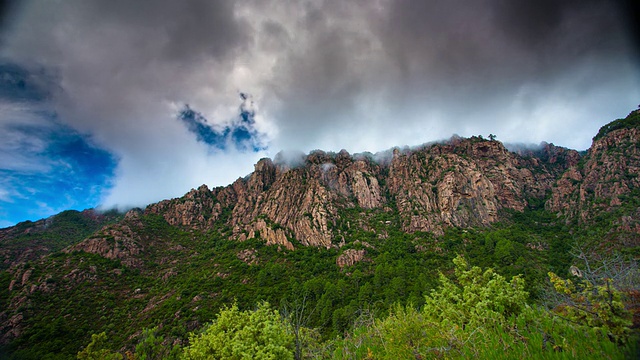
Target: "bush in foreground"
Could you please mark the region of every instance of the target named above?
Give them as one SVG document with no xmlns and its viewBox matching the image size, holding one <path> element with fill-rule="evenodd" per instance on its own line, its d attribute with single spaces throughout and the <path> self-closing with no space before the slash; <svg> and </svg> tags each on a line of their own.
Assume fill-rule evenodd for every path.
<svg viewBox="0 0 640 360">
<path fill-rule="evenodd" d="M 420 310 L 409 307 L 397 306 L 387 318 L 373 321 L 368 325 L 355 329 L 352 335 L 339 343 L 333 357 L 340 359 L 403 359 L 458 358 L 513 359 L 520 358 L 562 359 L 569 358 L 596 358 L 623 359 L 629 349 L 618 345 L 597 329 L 569 322 L 546 310 L 527 305 L 523 279 L 515 277 L 508 281 L 490 269 L 483 272 L 479 267 L 469 267 L 464 258 L 458 257 L 454 260 L 456 276 L 453 280 L 440 275 L 440 288 L 427 297 L 424 307 Z"/>
<path fill-rule="evenodd" d="M 236 304 L 222 310 L 214 321 L 199 335 L 192 334 L 189 339 L 190 345 L 184 349 L 183 359 L 230 359 L 235 360 L 248 359 L 267 359 L 280 360 L 293 359 L 293 335 L 287 331 L 287 327 L 276 310 L 271 309 L 268 303 L 262 302 L 255 311 L 239 311 Z"/>
</svg>

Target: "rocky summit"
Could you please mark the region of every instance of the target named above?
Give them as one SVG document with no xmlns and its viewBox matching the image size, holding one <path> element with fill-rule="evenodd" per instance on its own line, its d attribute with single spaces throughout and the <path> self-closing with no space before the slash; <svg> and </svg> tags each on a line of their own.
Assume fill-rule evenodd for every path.
<svg viewBox="0 0 640 360">
<path fill-rule="evenodd" d="M 213 319 L 220 308 L 234 302 L 248 309 L 264 299 L 289 311 L 308 309 L 306 325 L 318 330 L 318 338 L 328 339 L 345 333 L 365 313 L 385 314 L 394 303 L 419 305 L 434 287 L 439 274 L 456 254 L 463 254 L 474 264 L 494 267 L 509 275 L 523 274 L 532 301 L 543 301 L 548 287 L 547 272 L 582 274 L 571 254 L 577 245 L 585 262 L 589 251 L 595 254 L 621 254 L 636 260 L 640 241 L 640 110 L 602 127 L 585 153 L 549 144 L 512 151 L 494 137 L 453 138 L 416 147 L 395 148 L 378 154 L 314 151 L 306 155 L 282 153 L 258 162 L 253 173 L 227 186 L 210 189 L 204 185 L 178 198 L 166 200 L 127 212 L 68 211 L 38 222 L 26 222 L 0 231 L 0 358 L 40 358 L 55 354 L 71 359 L 93 339 L 89 335 L 104 332 L 115 340 L 111 349 L 126 353 L 144 341 L 148 329 L 156 329 L 165 347 L 187 345 L 190 333 Z"/>
<path fill-rule="evenodd" d="M 276 244 L 292 249 L 291 239 L 304 246 L 329 247 L 338 245 L 341 237 L 334 230 L 340 208 L 377 209 L 390 212 L 397 208 L 404 231 L 411 233 L 419 231 L 440 235 L 448 227 L 486 226 L 503 218 L 501 214 L 506 210 L 523 211 L 531 199 L 543 200 L 552 190 L 557 179 L 570 168 L 578 164 L 580 156 L 576 151 L 545 144 L 538 150 L 523 154 L 508 151 L 501 142 L 477 137 L 466 139 L 456 137 L 444 142 L 414 148 L 394 149 L 382 154 L 350 154 L 343 150 L 336 154 L 317 150 L 292 165 L 280 160 L 262 159 L 255 166 L 254 172 L 228 186 L 210 190 L 204 185 L 187 193 L 184 197 L 152 204 L 145 209 L 145 213 L 159 214 L 171 225 L 203 230 L 211 229 L 221 220 L 233 228 L 230 238 L 241 241 L 255 237 L 258 232 L 268 244 Z M 229 216 L 220 218 L 225 210 Z"/>
</svg>

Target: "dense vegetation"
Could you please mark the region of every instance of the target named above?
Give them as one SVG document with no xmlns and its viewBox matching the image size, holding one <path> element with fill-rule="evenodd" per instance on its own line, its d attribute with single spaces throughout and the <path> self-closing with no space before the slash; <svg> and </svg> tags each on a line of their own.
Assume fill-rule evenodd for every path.
<svg viewBox="0 0 640 360">
<path fill-rule="evenodd" d="M 574 260 L 570 253 L 577 245 L 590 243 L 589 233 L 571 234 L 563 221 L 540 208 L 509 215 L 510 220 L 482 229 L 450 229 L 441 238 L 425 233 L 408 234 L 400 230 L 397 213 L 358 209 L 343 209 L 335 229 L 345 240 L 341 249 L 321 249 L 297 245 L 294 251 L 266 245 L 260 238 L 241 242 L 226 240 L 224 225 L 205 234 L 170 226 L 158 215 L 141 216 L 145 233 L 153 242 L 142 255 L 143 265 L 138 269 L 127 268 L 120 261 L 82 252 L 56 252 L 48 257 L 27 264 L 32 278 L 45 277 L 50 290 L 32 292 L 23 299 L 24 333 L 2 350 L 10 359 L 68 359 L 87 349 L 87 345 L 115 356 L 132 356 L 150 347 L 163 358 L 184 356 L 197 358 L 194 346 L 216 331 L 223 319 L 248 317 L 252 309 L 260 320 L 280 324 L 272 310 L 277 310 L 284 320 L 283 346 L 297 358 L 327 357 L 348 358 L 396 358 L 412 349 L 425 356 L 465 357 L 474 354 L 492 357 L 498 343 L 514 351 L 533 355 L 546 349 L 573 349 L 561 356 L 578 356 L 594 338 L 586 328 L 602 329 L 593 322 L 578 326 L 565 319 L 568 315 L 579 319 L 579 314 L 552 315 L 539 307 L 567 303 L 549 282 L 549 270 L 561 278 L 570 277 L 568 270 Z M 478 306 L 443 310 L 438 303 L 449 303 L 456 291 L 466 292 L 459 258 L 455 272 L 457 282 L 447 282 L 456 253 L 475 266 L 493 268 L 496 272 L 482 273 L 475 267 L 466 278 L 481 276 L 483 285 L 474 289 L 505 291 L 511 303 L 500 303 L 506 297 L 482 299 L 493 315 L 477 312 L 475 320 L 465 313 Z M 619 317 L 620 330 L 607 337 L 598 335 L 595 351 L 622 355 L 625 350 L 617 345 L 618 338 L 628 338 L 629 319 L 622 312 Z M 347 249 L 366 250 L 365 260 L 343 268 L 336 266 L 336 258 Z M 17 298 L 3 289 L 0 306 L 4 307 Z M 480 325 L 472 322 L 489 317 L 496 323 L 473 332 Z M 0 287 L 7 290 L 11 278 L 3 271 Z M 501 279 L 517 276 L 516 282 L 506 287 Z M 399 342 L 394 349 L 386 341 L 392 338 Z M 615 292 L 619 304 L 627 293 Z M 422 333 L 407 330 L 418 328 L 431 329 Z M 402 333 L 420 338 L 401 338 Z"/>
<path fill-rule="evenodd" d="M 640 110 L 633 110 L 627 117 L 623 119 L 618 119 L 605 125 L 600 128 L 598 133 L 593 139 L 594 141 L 599 139 L 603 137 L 609 133 L 615 130 L 626 128 L 634 128 L 640 127 Z"/>
<path fill-rule="evenodd" d="M 517 276 L 508 281 L 491 269 L 483 271 L 478 267 L 471 267 L 462 256 L 454 258 L 454 280 L 440 274 L 440 286 L 425 297 L 426 303 L 419 310 L 410 304 L 406 306 L 395 304 L 387 317 L 377 319 L 368 314 L 361 314 L 353 329 L 342 338 L 322 342 L 312 329 L 298 326 L 301 318 L 294 313 L 279 314 L 266 303 L 259 304 L 256 310 L 239 311 L 237 306 L 225 307 L 216 317 L 214 321 L 199 332 L 191 334 L 189 345 L 182 350 L 164 346 L 155 338 L 146 337 L 126 358 L 237 359 L 293 359 L 312 358 L 367 359 L 481 358 L 492 359 L 530 358 L 569 359 L 603 358 L 620 359 L 636 355 L 633 340 L 629 338 L 630 314 L 621 305 L 619 292 L 607 286 L 594 291 L 588 285 L 577 293 L 570 280 L 564 280 L 550 273 L 557 290 L 581 300 L 579 306 L 568 306 L 554 312 L 527 303 L 524 279 Z M 79 359 L 122 359 L 121 355 L 105 348 L 105 333 L 94 335 L 91 343 L 77 355 Z M 590 299 L 590 309 L 585 309 L 586 298 Z"/>
<path fill-rule="evenodd" d="M 334 240 L 329 248 L 308 247 L 289 237 L 296 250 L 267 243 L 260 235 L 245 241 L 234 240 L 230 206 L 218 204 L 219 219 L 202 230 L 170 225 L 163 216 L 134 211 L 126 215 L 68 211 L 49 219 L 0 230 L 2 264 L 0 272 L 0 359 L 190 359 L 213 358 L 248 359 L 304 359 L 321 358 L 354 359 L 499 358 L 638 358 L 638 328 L 640 324 L 640 274 L 637 260 L 640 253 L 637 234 L 640 199 L 634 162 L 624 162 L 637 154 L 635 140 L 594 155 L 590 152 L 574 167 L 578 172 L 590 167 L 588 160 L 607 172 L 601 186 L 619 190 L 612 200 L 594 184 L 571 178 L 565 185 L 572 212 L 551 213 L 543 208 L 548 197 L 527 199 L 528 209 L 498 214 L 503 221 L 479 228 L 447 228 L 441 236 L 421 232 L 409 233 L 402 230 L 403 220 L 393 197 L 387 193 L 384 208 L 367 210 L 352 206 L 358 202 L 341 199 L 337 216 L 328 223 Z M 635 112 L 602 128 L 595 140 L 619 128 L 637 127 L 640 113 Z M 257 217 L 274 231 L 283 228 L 264 214 Z M 94 246 L 91 254 L 72 246 L 79 243 Z M 202 210 L 205 221 L 212 210 Z"/>
<path fill-rule="evenodd" d="M 48 219 L 36 222 L 26 221 L 18 224 L 10 230 L 14 233 L 2 240 L 2 249 L 5 256 L 4 262 L 0 262 L 0 270 L 7 269 L 11 259 L 23 255 L 26 249 L 30 249 L 31 254 L 30 258 L 36 258 L 40 255 L 58 251 L 82 240 L 98 230 L 104 225 L 119 220 L 122 216 L 115 211 L 111 211 L 99 214 L 92 211 L 80 212 L 68 209 Z"/>
</svg>

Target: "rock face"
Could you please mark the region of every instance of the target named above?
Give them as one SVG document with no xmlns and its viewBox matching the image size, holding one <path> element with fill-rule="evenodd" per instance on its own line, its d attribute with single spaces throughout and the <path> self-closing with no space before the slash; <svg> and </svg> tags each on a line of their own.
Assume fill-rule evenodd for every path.
<svg viewBox="0 0 640 360">
<path fill-rule="evenodd" d="M 89 253 L 94 253 L 109 259 L 116 259 L 121 260 L 122 264 L 128 267 L 134 268 L 138 268 L 142 265 L 142 261 L 136 256 L 144 250 L 140 236 L 135 230 L 143 225 L 138 220 L 139 216 L 134 209 L 125 215 L 125 219 L 121 222 L 117 224 L 107 226 L 97 233 L 81 242 L 63 250 L 64 252 L 83 251 Z"/>
<path fill-rule="evenodd" d="M 640 207 L 637 201 L 640 182 L 640 110 L 636 110 L 625 119 L 621 119 L 606 125 L 594 139 L 591 147 L 580 163 L 572 166 L 562 175 L 553 188 L 552 195 L 545 205 L 547 209 L 558 213 L 559 216 L 565 216 L 568 222 L 575 221 L 582 223 L 592 222 L 599 214 L 609 213 L 618 210 L 625 212 L 620 218 L 615 220 L 619 230 L 640 235 Z M 620 123 L 632 124 L 625 126 L 619 126 Z M 635 235 L 635 245 L 639 240 Z"/>
<path fill-rule="evenodd" d="M 287 239 L 284 231 L 280 228 L 273 229 L 272 227 L 268 226 L 264 219 L 259 219 L 254 223 L 254 227 L 250 231 L 246 239 L 251 239 L 255 237 L 257 232 L 261 237 L 266 240 L 266 245 L 281 245 L 289 250 L 293 250 L 294 248 L 293 244 Z M 240 240 L 244 240 L 244 234 L 240 236 Z"/>
<path fill-rule="evenodd" d="M 550 189 L 555 179 L 554 175 L 562 165 L 554 164 L 535 158 L 528 159 L 506 150 L 500 142 L 473 138 L 465 140 L 453 138 L 449 143 L 436 145 L 416 151 L 402 152 L 394 150 L 387 182 L 390 193 L 395 197 L 398 209 L 404 220 L 404 230 L 409 232 L 424 231 L 441 234 L 446 227 L 454 226 L 463 227 L 487 225 L 498 220 L 500 216 L 500 210 L 507 209 L 522 211 L 527 205 L 527 198 L 544 196 L 545 192 Z"/>
<path fill-rule="evenodd" d="M 538 204 L 551 195 L 545 206 L 570 220 L 588 221 L 599 211 L 608 211 L 620 206 L 639 185 L 639 127 L 613 122 L 595 138 L 593 146 L 583 159 L 578 152 L 544 143 L 537 149 L 510 151 L 498 141 L 474 137 L 468 139 L 454 137 L 447 141 L 414 148 L 395 149 L 374 155 L 369 153 L 351 155 L 343 150 L 337 153 L 315 151 L 307 155 L 291 156 L 280 154 L 273 160 L 265 158 L 256 163 L 254 172 L 228 186 L 211 189 L 204 185 L 192 190 L 182 197 L 149 205 L 143 213 L 162 216 L 168 224 L 195 231 L 215 231 L 231 239 L 242 241 L 257 238 L 269 244 L 293 250 L 296 246 L 339 247 L 341 239 L 335 228 L 343 209 L 372 209 L 388 213 L 398 220 L 403 232 L 429 232 L 440 236 L 449 227 L 486 226 L 504 218 L 505 211 L 522 211 L 535 200 Z M 128 266 L 136 266 L 135 255 L 144 249 L 136 227 L 135 212 L 119 223 L 110 226 L 69 249 L 98 253 L 104 256 L 125 261 Z M 631 231 L 640 228 L 635 211 L 620 220 L 620 226 Z M 0 238 L 12 230 L 0 230 Z"/>
<path fill-rule="evenodd" d="M 569 169 L 558 181 L 553 190 L 552 198 L 548 201 L 547 206 L 550 210 L 581 219 L 586 220 L 593 216 L 596 210 L 603 210 L 607 211 L 622 204 L 622 198 L 640 186 L 640 135 L 640 128 L 617 130 L 594 142 L 587 155 L 582 166 L 575 166 Z"/>
<path fill-rule="evenodd" d="M 359 250 L 351 249 L 347 249 L 336 259 L 336 263 L 338 267 L 342 268 L 353 265 L 356 263 L 364 260 L 366 252 L 367 251 L 363 249 Z"/>
<path fill-rule="evenodd" d="M 206 185 L 202 185 L 196 190 L 192 190 L 184 196 L 178 200 L 168 200 L 162 201 L 147 208 L 148 213 L 162 214 L 166 221 L 173 226 L 181 226 L 199 228 L 212 226 L 214 222 L 218 219 L 222 210 L 219 202 L 213 197 L 211 192 Z"/>
<path fill-rule="evenodd" d="M 361 154 L 351 155 L 343 150 L 337 154 L 315 151 L 291 164 L 282 160 L 285 156 L 277 156 L 275 160 L 262 159 L 255 166 L 255 171 L 247 177 L 239 179 L 229 186 L 210 190 L 205 186 L 191 191 L 181 198 L 163 201 L 149 206 L 145 211 L 163 216 L 169 224 L 203 230 L 212 229 L 217 222 L 223 222 L 231 228 L 230 238 L 242 240 L 260 237 L 269 244 L 276 244 L 292 250 L 296 242 L 305 246 L 331 247 L 338 245 L 332 230 L 341 208 L 382 209 L 386 211 L 397 211 L 401 217 L 403 230 L 410 232 L 423 231 L 442 234 L 446 227 L 485 226 L 500 219 L 502 209 L 521 211 L 527 206 L 527 198 L 544 198 L 560 174 L 580 160 L 577 152 L 549 145 L 534 153 L 520 154 L 508 151 L 500 142 L 473 137 L 469 139 L 453 138 L 445 143 L 433 144 L 410 150 L 395 149 L 387 154 Z"/>
</svg>

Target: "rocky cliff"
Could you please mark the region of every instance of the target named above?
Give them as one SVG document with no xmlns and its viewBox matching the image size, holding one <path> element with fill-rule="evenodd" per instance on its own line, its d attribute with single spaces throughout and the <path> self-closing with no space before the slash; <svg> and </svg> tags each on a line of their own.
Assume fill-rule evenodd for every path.
<svg viewBox="0 0 640 360">
<path fill-rule="evenodd" d="M 300 245 L 326 248 L 339 245 L 340 238 L 334 230 L 341 209 L 375 209 L 398 215 L 403 230 L 410 233 L 419 231 L 441 235 L 448 226 L 464 228 L 488 225 L 504 218 L 505 211 L 523 211 L 526 207 L 548 199 L 545 207 L 570 221 L 590 221 L 602 211 L 609 212 L 623 205 L 638 187 L 639 149 L 638 142 L 640 130 L 634 123 L 639 114 L 636 110 L 627 118 L 606 125 L 594 139 L 593 145 L 583 158 L 578 152 L 549 144 L 542 144 L 539 148 L 511 151 L 498 141 L 473 137 L 468 139 L 454 137 L 447 141 L 410 148 L 397 148 L 378 154 L 350 154 L 343 150 L 337 153 L 315 151 L 305 156 L 287 156 L 280 154 L 273 160 L 264 158 L 255 165 L 254 172 L 228 186 L 211 189 L 204 185 L 192 190 L 182 197 L 149 205 L 143 212 L 161 215 L 170 225 L 200 231 L 217 231 L 229 238 L 241 241 L 254 238 L 261 238 L 267 243 L 290 249 Z M 76 246 L 75 250 L 103 248 L 108 238 L 135 239 L 135 231 L 120 229 L 108 229 Z M 627 211 L 618 221 L 621 227 L 637 233 L 640 226 L 635 220 L 637 213 Z M 12 228 L 1 231 L 0 236 L 9 237 L 18 230 Z M 125 248 L 113 248 L 113 256 L 125 256 Z M 40 227 L 46 227 L 47 220 L 24 231 L 36 231 Z M 46 253 L 45 249 L 33 248 L 33 254 Z"/>
<path fill-rule="evenodd" d="M 129 340 L 160 318 L 168 328 L 193 331 L 200 320 L 209 321 L 214 314 L 206 312 L 236 298 L 273 297 L 271 290 L 283 292 L 282 280 L 297 286 L 309 280 L 309 289 L 318 289 L 313 279 L 333 273 L 324 280 L 333 287 L 336 279 L 352 284 L 357 297 L 369 301 L 376 290 L 388 296 L 407 295 L 409 287 L 429 283 L 428 271 L 436 271 L 439 259 L 460 249 L 521 273 L 529 269 L 560 269 L 567 261 L 568 243 L 576 237 L 626 246 L 636 255 L 640 230 L 640 113 L 636 111 L 603 127 L 585 154 L 549 144 L 511 151 L 498 141 L 474 137 L 467 139 L 458 137 L 414 148 L 396 148 L 379 154 L 314 151 L 307 155 L 280 154 L 273 159 L 260 159 L 253 172 L 230 185 L 211 189 L 204 185 L 179 198 L 162 201 L 125 214 L 67 211 L 46 220 L 24 223 L 0 231 L 0 286 L 0 345 L 22 340 L 16 346 L 26 349 L 53 333 L 73 337 L 106 330 L 111 318 L 117 318 L 115 328 L 129 323 Z M 328 304 L 339 300 L 337 288 L 317 291 L 336 295 Z M 534 211 L 522 216 L 511 216 L 529 208 L 542 209 L 550 211 Z M 414 289 L 420 299 L 426 288 Z M 78 348 L 66 349 L 73 356 Z M 67 331 L 59 331 L 65 321 Z"/>
<path fill-rule="evenodd" d="M 268 243 L 292 250 L 296 246 L 334 247 L 339 245 L 340 237 L 334 231 L 341 209 L 374 209 L 398 216 L 403 231 L 411 233 L 420 231 L 440 235 L 449 227 L 465 228 L 488 225 L 504 218 L 505 211 L 522 211 L 528 206 L 546 201 L 545 207 L 570 221 L 589 222 L 603 212 L 607 213 L 626 206 L 624 213 L 616 220 L 624 231 L 640 234 L 640 208 L 634 205 L 638 197 L 640 158 L 640 131 L 638 110 L 625 119 L 616 120 L 602 128 L 584 157 L 576 151 L 544 143 L 539 148 L 510 151 L 499 141 L 479 137 L 451 139 L 414 148 L 397 148 L 381 153 L 350 154 L 344 150 L 334 153 L 317 150 L 305 155 L 289 156 L 281 153 L 273 160 L 265 158 L 256 163 L 254 172 L 228 186 L 209 189 L 205 184 L 181 197 L 149 205 L 143 213 L 161 215 L 169 225 L 199 231 L 215 231 L 228 238 L 241 241 L 258 237 Z M 109 239 L 122 239 L 109 255 L 118 258 L 137 250 L 136 232 L 121 224 L 104 230 L 71 249 L 102 253 Z M 62 214 L 47 220 L 0 230 L 6 266 L 17 257 L 7 244 L 48 227 Z M 76 223 L 82 219 L 85 229 L 93 231 L 114 216 L 108 217 L 87 210 L 73 218 Z M 47 253 L 51 249 L 37 242 L 20 256 L 28 260 Z M 72 246 L 77 240 L 61 243 Z"/>
<path fill-rule="evenodd" d="M 388 212 L 397 212 L 402 220 L 402 230 L 409 232 L 423 231 L 441 235 L 446 227 L 485 226 L 501 219 L 502 210 L 522 211 L 528 204 L 529 199 L 543 199 L 551 189 L 557 177 L 570 167 L 576 165 L 580 157 L 576 151 L 548 145 L 537 151 L 521 154 L 508 151 L 500 142 L 476 137 L 465 139 L 455 137 L 446 142 L 426 145 L 412 149 L 396 149 L 380 154 L 350 154 L 343 150 L 336 154 L 316 150 L 293 164 L 284 162 L 283 156 L 277 156 L 275 160 L 262 159 L 255 166 L 255 171 L 247 177 L 239 179 L 229 186 L 210 190 L 205 186 L 189 192 L 183 197 L 151 205 L 144 211 L 163 216 L 169 224 L 203 230 L 211 230 L 219 220 L 231 228 L 230 237 L 241 241 L 259 236 L 269 244 L 276 244 L 291 249 L 294 241 L 306 246 L 330 247 L 336 245 L 336 237 L 332 230 L 341 208 L 379 209 Z"/>
<path fill-rule="evenodd" d="M 570 167 L 558 180 L 553 188 L 552 195 L 546 204 L 547 209 L 555 212 L 560 216 L 566 217 L 567 221 L 585 224 L 596 222 L 610 214 L 616 214 L 612 220 L 616 226 L 614 232 L 627 233 L 625 241 L 631 241 L 636 246 L 640 243 L 637 236 L 640 232 L 640 205 L 639 201 L 640 177 L 640 109 L 630 113 L 627 118 L 617 120 L 602 127 L 584 158 L 578 163 Z"/>
</svg>

